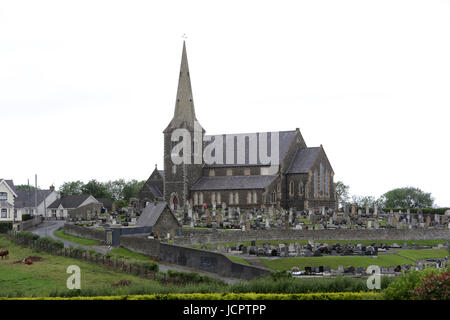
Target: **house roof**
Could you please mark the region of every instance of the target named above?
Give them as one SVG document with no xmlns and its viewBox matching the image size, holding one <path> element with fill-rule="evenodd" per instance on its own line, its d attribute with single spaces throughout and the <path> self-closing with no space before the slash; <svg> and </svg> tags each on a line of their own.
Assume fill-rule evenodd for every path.
<svg viewBox="0 0 450 320">
<path fill-rule="evenodd" d="M 200 178 L 190 189 L 194 191 L 211 190 L 235 190 L 258 189 L 263 189 L 270 184 L 278 177 L 273 175 L 265 175 L 263 176 L 257 175 L 253 176 L 227 176 L 205 177 Z"/>
<path fill-rule="evenodd" d="M 112 210 L 113 201 L 109 199 L 105 198 L 97 198 L 97 202 L 98 200 L 103 206 L 104 207 L 110 210 L 111 208 Z"/>
<path fill-rule="evenodd" d="M 35 191 L 33 190 L 27 191 L 29 190 L 21 190 L 17 191 L 17 197 L 15 200 L 15 208 L 35 207 Z M 51 190 L 37 190 L 37 203 L 38 205 L 43 202 L 46 197 L 53 191 Z"/>
<path fill-rule="evenodd" d="M 206 136 L 205 147 L 214 142 L 216 138 L 221 137 L 223 140 L 223 159 L 222 163 L 204 164 L 206 168 L 220 167 L 254 166 L 263 166 L 268 164 L 262 163 L 259 157 L 259 153 L 260 137 L 267 137 L 267 146 L 266 151 L 262 150 L 262 153 L 269 154 L 272 146 L 271 145 L 272 134 L 278 133 L 279 137 L 279 164 L 283 160 L 290 146 L 296 135 L 296 130 L 291 131 L 269 132 L 256 133 L 228 134 Z M 234 158 L 231 164 L 226 164 L 227 160 L 226 156 L 227 150 L 227 138 L 234 141 Z M 245 138 L 245 161 L 243 162 L 237 160 L 238 136 L 240 141 Z M 255 153 L 250 151 L 250 145 L 249 136 L 255 136 L 256 153 L 257 157 L 256 162 L 250 161 L 249 154 Z"/>
<path fill-rule="evenodd" d="M 17 190 L 16 190 L 14 185 L 13 180 L 9 180 L 0 178 L 0 184 L 3 180 L 13 192 L 16 197 L 17 195 Z"/>
<path fill-rule="evenodd" d="M 64 196 L 59 199 L 55 200 L 53 203 L 48 206 L 48 208 L 54 208 L 52 209 L 58 208 L 61 204 L 63 208 L 68 208 L 72 209 L 73 208 L 77 208 L 85 201 L 91 196 L 89 195 L 83 194 L 85 195 L 70 195 Z"/>
<path fill-rule="evenodd" d="M 136 226 L 154 226 L 162 213 L 167 206 L 167 202 L 157 202 L 156 204 L 152 203 L 149 203 L 144 209 L 136 223 Z"/>
<path fill-rule="evenodd" d="M 290 166 L 287 172 L 288 174 L 303 173 L 308 173 L 319 153 L 320 147 L 313 147 L 311 148 L 298 149 Z"/>
</svg>

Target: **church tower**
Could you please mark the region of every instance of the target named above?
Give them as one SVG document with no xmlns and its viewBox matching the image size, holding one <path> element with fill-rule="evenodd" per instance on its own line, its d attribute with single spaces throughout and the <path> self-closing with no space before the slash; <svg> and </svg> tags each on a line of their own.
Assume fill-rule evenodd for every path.
<svg viewBox="0 0 450 320">
<path fill-rule="evenodd" d="M 205 130 L 201 127 L 196 118 L 193 98 L 185 42 L 183 42 L 183 47 L 176 100 L 174 116 L 172 120 L 164 131 L 164 174 L 165 178 L 164 189 L 164 198 L 168 203 L 171 208 L 176 209 L 181 207 L 189 200 L 190 194 L 190 187 L 201 177 L 202 173 L 203 158 L 202 154 L 204 145 L 203 143 Z M 190 156 L 191 161 L 189 163 L 175 164 L 172 160 L 171 154 L 175 146 L 183 140 L 172 141 L 172 137 L 176 129 L 183 129 L 189 132 L 192 153 Z"/>
</svg>

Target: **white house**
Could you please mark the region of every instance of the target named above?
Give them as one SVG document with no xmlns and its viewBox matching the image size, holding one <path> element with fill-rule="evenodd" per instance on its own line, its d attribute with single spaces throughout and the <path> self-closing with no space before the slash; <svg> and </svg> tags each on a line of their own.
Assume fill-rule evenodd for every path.
<svg viewBox="0 0 450 320">
<path fill-rule="evenodd" d="M 47 207 L 47 212 L 46 217 L 49 218 L 64 219 L 68 217 L 68 213 L 72 210 L 93 203 L 100 204 L 100 202 L 95 199 L 92 195 L 70 195 L 66 196 L 63 196 L 52 203 Z"/>
<path fill-rule="evenodd" d="M 45 216 L 46 212 L 46 208 L 60 197 L 59 192 L 55 191 L 55 189 L 52 185 L 48 190 L 21 190 L 17 191 L 17 197 L 15 200 L 15 208 L 18 216 L 22 216 L 24 214 L 29 214 L 35 216 Z"/>
<path fill-rule="evenodd" d="M 14 206 L 15 200 L 17 196 L 17 192 L 15 189 L 14 184 L 12 180 L 6 180 L 0 178 L 0 222 L 5 221 L 20 221 L 22 216 L 17 216 L 15 210 Z"/>
</svg>

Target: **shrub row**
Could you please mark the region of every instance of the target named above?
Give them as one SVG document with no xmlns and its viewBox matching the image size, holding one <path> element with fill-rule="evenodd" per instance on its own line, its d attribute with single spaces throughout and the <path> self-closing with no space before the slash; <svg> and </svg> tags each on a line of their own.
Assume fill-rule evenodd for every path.
<svg viewBox="0 0 450 320">
<path fill-rule="evenodd" d="M 181 294 L 165 294 L 143 295 L 106 296 L 86 297 L 44 297 L 22 298 L 0 298 L 0 300 L 382 300 L 382 297 L 380 293 L 370 292 L 341 292 L 337 293 L 315 293 L 293 294 L 269 294 L 241 293 L 237 294 L 233 293 L 227 293 L 223 294 L 219 293 L 203 293 Z"/>
</svg>

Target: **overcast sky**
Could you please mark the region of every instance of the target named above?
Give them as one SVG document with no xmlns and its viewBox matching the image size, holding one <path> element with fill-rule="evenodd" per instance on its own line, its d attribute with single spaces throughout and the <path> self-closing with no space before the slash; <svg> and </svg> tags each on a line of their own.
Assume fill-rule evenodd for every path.
<svg viewBox="0 0 450 320">
<path fill-rule="evenodd" d="M 335 179 L 350 185 L 351 194 L 378 196 L 395 187 L 413 186 L 431 192 L 439 206 L 450 206 L 449 136 L 450 76 L 450 1 L 238 1 L 77 1 L 0 1 L 0 126 L 1 138 L 0 177 L 11 179 L 17 184 L 32 183 L 36 172 L 41 187 L 60 186 L 64 181 L 81 180 L 147 179 L 156 164 L 163 169 L 163 131 L 173 116 L 182 48 L 182 35 L 187 34 L 187 50 L 197 118 L 208 134 L 255 132 L 300 129 L 309 147 L 323 145 L 335 172 Z"/>
</svg>

